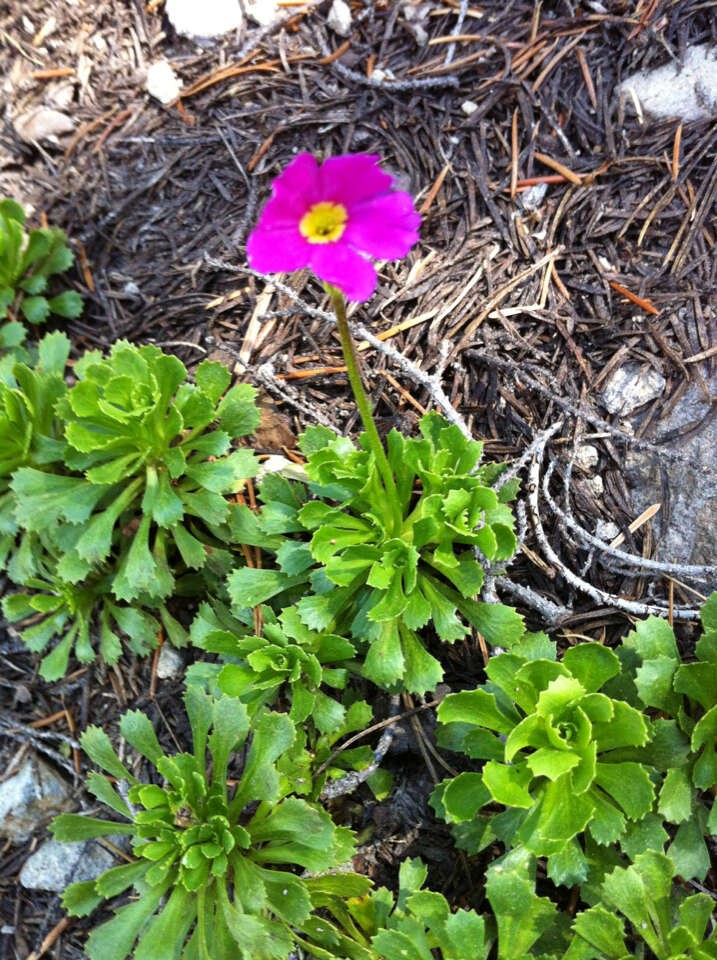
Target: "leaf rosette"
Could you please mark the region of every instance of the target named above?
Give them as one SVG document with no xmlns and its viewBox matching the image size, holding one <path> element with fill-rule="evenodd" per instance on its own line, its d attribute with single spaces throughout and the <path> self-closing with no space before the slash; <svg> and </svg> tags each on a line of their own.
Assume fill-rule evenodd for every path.
<svg viewBox="0 0 717 960">
<path fill-rule="evenodd" d="M 470 822 L 484 805 L 497 802 L 506 808 L 505 813 L 480 818 L 474 841 L 480 848 L 497 838 L 511 846 L 523 846 L 535 855 L 548 857 L 548 873 L 557 883 L 581 883 L 588 877 L 588 862 L 577 839 L 586 832 L 596 845 L 610 845 L 629 840 L 631 828 L 650 815 L 655 800 L 654 767 L 639 760 L 654 733 L 649 719 L 626 702 L 609 697 L 600 689 L 620 672 L 620 660 L 609 648 L 587 641 L 567 650 L 561 662 L 546 658 L 529 659 L 510 652 L 491 659 L 485 669 L 490 682 L 475 690 L 449 695 L 438 708 L 438 718 L 445 726 L 438 741 L 464 750 L 468 756 L 486 760 L 481 773 L 466 772 L 438 786 L 432 802 L 452 823 Z"/>
<path fill-rule="evenodd" d="M 136 860 L 105 872 L 99 879 L 71 885 L 62 899 L 70 914 L 89 914 L 104 899 L 118 895 L 133 886 L 141 897 L 118 909 L 113 919 L 92 931 L 85 950 L 91 960 L 171 960 L 226 960 L 238 956 L 246 960 L 285 960 L 294 942 L 293 928 L 305 923 L 311 914 L 310 881 L 299 876 L 296 870 L 327 871 L 346 861 L 354 850 L 350 830 L 336 827 L 325 810 L 291 795 L 292 785 L 277 772 L 276 763 L 294 742 L 295 728 L 288 716 L 265 711 L 257 717 L 241 774 L 232 792 L 226 787 L 230 755 L 249 743 L 250 727 L 247 709 L 233 698 L 214 699 L 196 688 L 188 689 L 185 700 L 193 737 L 193 753 L 169 756 L 163 752 L 149 719 L 137 711 L 124 715 L 120 727 L 123 737 L 155 767 L 163 783 L 140 784 L 114 753 L 106 733 L 91 726 L 82 737 L 82 745 L 93 760 L 110 775 L 129 784 L 126 801 L 99 772 L 90 775 L 87 789 L 129 823 L 120 823 L 64 813 L 54 821 L 52 829 L 57 840 L 72 841 L 120 833 L 130 836 Z M 346 884 L 364 889 L 369 882 L 348 874 Z"/>
<path fill-rule="evenodd" d="M 427 650 L 417 632 L 431 623 L 441 641 L 453 642 L 469 634 L 468 624 L 479 631 L 489 643 L 509 646 L 524 633 L 523 619 L 511 608 L 474 601 L 484 581 L 483 564 L 496 564 L 511 558 L 516 546 L 513 516 L 506 502 L 516 491 L 511 483 L 496 492 L 491 486 L 503 468 L 499 465 L 480 465 L 482 444 L 470 441 L 436 414 L 427 414 L 420 423 L 422 438 L 407 439 L 393 430 L 387 440 L 389 464 L 395 476 L 401 510 L 400 526 L 384 493 L 372 454 L 325 428 L 309 428 L 300 440 L 315 500 L 281 498 L 278 503 L 262 488 L 263 508 L 259 523 L 267 534 L 310 533 L 311 541 L 277 557 L 283 577 L 271 571 L 240 571 L 230 579 L 229 589 L 235 608 L 244 606 L 257 597 L 252 586 L 266 583 L 261 602 L 299 582 L 311 580 L 312 589 L 296 604 L 303 621 L 311 630 L 350 634 L 365 651 L 364 676 L 383 687 L 419 691 L 433 690 L 442 677 L 441 665 Z"/>
<path fill-rule="evenodd" d="M 258 423 L 253 387 L 241 384 L 229 389 L 230 373 L 222 364 L 205 361 L 197 368 L 195 384 L 186 383 L 187 373 L 181 361 L 152 346 L 136 347 L 120 340 L 106 359 L 96 352 L 87 353 L 73 368 L 80 379 L 55 405 L 56 414 L 64 424 L 67 447 L 63 462 L 72 475 L 50 473 L 30 466 L 16 470 L 11 485 L 17 499 L 14 513 L 19 525 L 28 530 L 62 530 L 62 548 L 67 554 L 66 566 L 74 583 L 111 558 L 116 571 L 111 587 L 116 598 L 130 602 L 140 597 L 158 602 L 172 594 L 176 553 L 187 569 L 202 570 L 213 549 L 223 546 L 217 535 L 231 513 L 228 495 L 237 493 L 258 466 L 252 451 L 243 448 L 229 452 L 233 440 L 252 431 Z"/>
</svg>

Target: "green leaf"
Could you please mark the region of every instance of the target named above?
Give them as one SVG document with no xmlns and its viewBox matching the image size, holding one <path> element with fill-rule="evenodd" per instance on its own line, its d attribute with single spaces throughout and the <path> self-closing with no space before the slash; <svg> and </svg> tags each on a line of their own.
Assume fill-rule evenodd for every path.
<svg viewBox="0 0 717 960">
<path fill-rule="evenodd" d="M 573 924 L 573 929 L 578 937 L 584 940 L 610 960 L 621 960 L 626 955 L 624 924 L 617 915 L 606 910 L 604 905 L 600 904 L 578 914 Z"/>
<path fill-rule="evenodd" d="M 125 779 L 132 784 L 137 782 L 117 756 L 105 731 L 96 726 L 89 726 L 80 737 L 80 742 L 84 750 L 94 763 L 118 779 Z"/>
<path fill-rule="evenodd" d="M 482 774 L 473 772 L 463 772 L 448 782 L 443 791 L 442 801 L 446 812 L 446 820 L 450 823 L 458 823 L 471 820 L 475 817 L 476 813 L 491 800 L 491 793 L 484 783 Z"/>
<path fill-rule="evenodd" d="M 625 834 L 620 840 L 620 846 L 624 853 L 633 860 L 640 854 L 650 850 L 664 853 L 664 847 L 669 837 L 662 824 L 662 818 L 652 814 L 648 814 L 640 821 L 628 824 Z"/>
<path fill-rule="evenodd" d="M 694 818 L 682 824 L 679 828 L 672 843 L 668 848 L 667 855 L 674 865 L 675 872 L 685 880 L 695 879 L 703 882 L 710 867 L 710 857 L 703 836 L 703 828 L 698 819 Z"/>
<path fill-rule="evenodd" d="M 251 451 L 244 449 L 235 451 L 227 457 L 212 462 L 188 463 L 186 469 L 186 475 L 210 492 L 225 494 L 235 493 L 241 490 L 244 485 L 243 481 L 254 476 L 258 470 L 259 462 Z"/>
<path fill-rule="evenodd" d="M 52 822 L 50 828 L 55 839 L 62 842 L 77 842 L 93 838 L 118 834 L 133 835 L 137 832 L 135 825 L 101 820 L 77 814 L 64 813 L 58 816 Z"/>
<path fill-rule="evenodd" d="M 613 651 L 598 643 L 584 642 L 568 649 L 564 655 L 563 660 L 564 664 L 588 692 L 598 691 L 608 680 L 619 673 L 621 668 L 620 661 Z"/>
<path fill-rule="evenodd" d="M 397 623 L 393 621 L 386 621 L 381 623 L 379 637 L 371 645 L 366 656 L 362 670 L 362 675 L 379 686 L 389 687 L 403 676 L 405 663 L 400 640 Z M 299 608 L 302 612 L 302 619 L 304 603 L 300 603 Z"/>
<path fill-rule="evenodd" d="M 74 291 L 66 291 L 49 300 L 49 311 L 64 318 L 73 319 L 80 317 L 83 311 L 83 301 L 80 295 Z"/>
<path fill-rule="evenodd" d="M 50 306 L 46 298 L 42 296 L 30 296 L 23 299 L 20 308 L 22 313 L 27 321 L 33 324 L 39 324 L 44 323 L 50 313 Z"/>
<path fill-rule="evenodd" d="M 269 570 L 250 568 L 246 567 L 235 571 L 228 579 L 227 586 L 233 605 L 238 608 L 254 607 L 265 602 L 279 593 L 296 585 L 305 582 L 306 577 L 302 574 L 289 576 L 278 570 Z"/>
<path fill-rule="evenodd" d="M 125 713 L 120 722 L 120 731 L 127 741 L 140 753 L 156 766 L 165 755 L 160 745 L 151 722 L 145 714 L 137 710 Z"/>
<path fill-rule="evenodd" d="M 690 818 L 692 803 L 692 791 L 685 768 L 677 767 L 668 771 L 663 782 L 660 794 L 658 809 L 665 819 L 673 823 L 679 823 Z"/>
<path fill-rule="evenodd" d="M 529 808 L 533 806 L 534 800 L 527 788 L 531 782 L 533 775 L 525 764 L 511 765 L 502 764 L 495 761 L 490 761 L 483 767 L 483 781 L 495 802 L 514 807 Z"/>
<path fill-rule="evenodd" d="M 166 882 L 164 884 L 142 890 L 142 896 L 137 900 L 117 910 L 113 919 L 93 930 L 85 945 L 85 950 L 90 960 L 125 960 L 131 954 L 134 943 L 141 930 L 155 911 L 170 883 Z"/>
<path fill-rule="evenodd" d="M 103 900 L 103 896 L 96 892 L 95 880 L 73 883 L 66 888 L 62 896 L 62 905 L 71 916 L 85 916 L 91 913 Z"/>
<path fill-rule="evenodd" d="M 534 892 L 534 860 L 525 849 L 516 849 L 491 866 L 487 872 L 486 891 L 498 925 L 499 960 L 522 960 L 541 935 L 555 922 L 557 910 L 548 898 L 538 898 Z"/>
<path fill-rule="evenodd" d="M 255 405 L 256 389 L 248 384 L 237 384 L 228 391 L 220 403 L 217 411 L 221 428 L 227 431 L 232 438 L 245 436 L 253 432 L 260 423 L 260 415 Z"/>
<path fill-rule="evenodd" d="M 71 348 L 71 343 L 67 335 L 60 331 L 56 331 L 45 335 L 38 343 L 38 366 L 45 372 L 63 376 Z"/>
<path fill-rule="evenodd" d="M 215 404 L 225 392 L 231 383 L 231 374 L 228 368 L 221 362 L 213 362 L 209 360 L 203 360 L 196 369 L 195 376 L 195 382 L 198 388 L 211 399 Z"/>
<path fill-rule="evenodd" d="M 595 782 L 614 798 L 630 820 L 639 820 L 649 812 L 655 797 L 654 789 L 646 768 L 641 764 L 632 762 L 614 763 L 606 763 L 598 762 L 596 767 Z"/>
</svg>

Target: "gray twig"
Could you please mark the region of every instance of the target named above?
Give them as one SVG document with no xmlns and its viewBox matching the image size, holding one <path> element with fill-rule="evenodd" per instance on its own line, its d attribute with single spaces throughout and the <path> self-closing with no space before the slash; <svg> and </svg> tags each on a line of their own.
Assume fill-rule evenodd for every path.
<svg viewBox="0 0 717 960">
<path fill-rule="evenodd" d="M 457 36 L 460 34 L 467 14 L 468 6 L 468 0 L 461 0 L 460 8 L 457 20 L 452 35 Z M 448 48 L 444 62 L 444 66 L 448 66 L 451 62 L 455 53 L 456 43 L 452 42 Z"/>
<path fill-rule="evenodd" d="M 362 770 L 350 772 L 339 780 L 327 782 L 320 795 L 320 799 L 332 799 L 353 792 L 360 784 L 364 782 L 377 770 L 384 758 L 395 736 L 395 723 L 390 723 L 384 730 L 374 751 L 374 758 L 372 763 Z M 390 716 L 400 720 L 397 716 L 398 712 L 400 699 L 398 695 L 393 695 L 391 701 Z"/>
</svg>

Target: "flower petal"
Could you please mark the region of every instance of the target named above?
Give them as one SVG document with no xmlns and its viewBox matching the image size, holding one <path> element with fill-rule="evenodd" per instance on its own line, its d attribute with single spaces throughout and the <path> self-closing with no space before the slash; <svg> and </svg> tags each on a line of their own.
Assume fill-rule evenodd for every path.
<svg viewBox="0 0 717 960">
<path fill-rule="evenodd" d="M 341 289 L 349 300 L 362 302 L 370 298 L 376 287 L 376 272 L 372 264 L 349 246 L 342 242 L 315 245 L 312 251 L 310 267 L 320 279 Z"/>
<path fill-rule="evenodd" d="M 312 253 L 312 247 L 299 232 L 297 225 L 286 227 L 266 226 L 263 216 L 261 222 L 251 233 L 247 242 L 247 258 L 251 267 L 263 273 L 288 272 L 308 266 Z"/>
<path fill-rule="evenodd" d="M 346 207 L 376 195 L 386 193 L 393 183 L 393 178 L 376 166 L 380 160 L 379 155 L 359 154 L 339 156 L 327 159 L 318 170 L 321 186 L 321 200 L 340 203 Z"/>
<path fill-rule="evenodd" d="M 291 223 L 297 224 L 311 206 L 321 200 L 320 191 L 319 166 L 316 160 L 311 154 L 303 153 L 298 155 L 274 181 L 272 187 L 272 197 L 265 207 L 261 219 L 268 226 Z"/>
<path fill-rule="evenodd" d="M 369 199 L 350 207 L 348 219 L 342 240 L 359 250 L 377 258 L 396 259 L 404 257 L 419 238 L 418 229 L 422 219 L 414 208 L 413 199 L 407 192 L 397 191 L 391 193 Z"/>
</svg>

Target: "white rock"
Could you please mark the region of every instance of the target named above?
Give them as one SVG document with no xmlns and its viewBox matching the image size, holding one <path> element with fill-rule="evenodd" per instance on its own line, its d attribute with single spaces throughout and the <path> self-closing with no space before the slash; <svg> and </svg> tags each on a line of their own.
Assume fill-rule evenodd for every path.
<svg viewBox="0 0 717 960">
<path fill-rule="evenodd" d="M 666 385 L 664 377 L 652 368 L 631 363 L 619 368 L 613 373 L 605 387 L 601 396 L 602 405 L 612 414 L 617 414 L 623 417 L 661 395 Z"/>
<path fill-rule="evenodd" d="M 17 773 L 0 784 L 0 836 L 17 842 L 24 841 L 39 826 L 43 825 L 52 817 L 68 809 L 71 804 L 70 791 L 65 781 L 46 764 L 33 755 L 26 759 Z"/>
<path fill-rule="evenodd" d="M 620 532 L 618 525 L 612 521 L 606 521 L 601 519 L 597 521 L 595 536 L 608 544 L 618 536 Z"/>
<path fill-rule="evenodd" d="M 345 0 L 334 0 L 328 14 L 327 21 L 328 27 L 341 36 L 346 37 L 350 35 L 352 27 L 352 18 L 350 9 Z"/>
<path fill-rule="evenodd" d="M 624 98 L 626 105 L 630 104 L 634 96 L 644 112 L 659 118 L 678 117 L 686 121 L 705 119 L 717 115 L 717 48 L 706 44 L 686 48 L 683 65 L 673 62 L 648 72 L 641 72 L 626 79 L 617 89 L 618 94 Z"/>
<path fill-rule="evenodd" d="M 181 653 L 169 644 L 165 643 L 162 647 L 157 662 L 157 676 L 161 679 L 177 679 L 184 674 L 184 659 Z"/>
<path fill-rule="evenodd" d="M 580 467 L 586 470 L 590 470 L 597 466 L 599 459 L 599 452 L 595 446 L 588 444 L 583 444 L 578 449 L 575 455 L 574 462 Z"/>
<path fill-rule="evenodd" d="M 243 18 L 239 0 L 177 0 L 166 0 L 165 11 L 176 32 L 181 35 L 206 39 L 216 37 L 241 26 Z"/>
<path fill-rule="evenodd" d="M 468 116 L 470 116 L 478 110 L 478 104 L 473 101 L 469 100 L 465 100 L 461 105 L 461 110 Z"/>
<path fill-rule="evenodd" d="M 70 883 L 96 879 L 101 874 L 116 865 L 116 860 L 110 852 L 95 841 L 89 841 L 82 843 L 63 843 L 52 839 L 42 844 L 25 863 L 19 875 L 19 881 L 25 888 L 57 891 L 61 893 Z M 120 837 L 110 837 L 111 841 L 116 844 Z"/>
<path fill-rule="evenodd" d="M 280 455 L 271 455 L 261 463 L 255 481 L 259 484 L 268 473 L 277 473 L 291 480 L 297 480 L 301 482 L 308 483 L 309 479 L 308 475 L 304 467 Z"/>
<path fill-rule="evenodd" d="M 146 88 L 149 93 L 165 105 L 176 99 L 181 91 L 181 84 L 168 61 L 162 59 L 152 64 L 149 68 L 146 80 Z"/>
<path fill-rule="evenodd" d="M 287 13 L 287 9 L 278 6 L 277 0 L 245 0 L 245 8 L 248 16 L 254 21 L 262 26 L 270 26 L 278 19 Z"/>
<path fill-rule="evenodd" d="M 38 106 L 22 114 L 14 120 L 15 129 L 20 138 L 29 143 L 38 141 L 55 140 L 62 135 L 72 132 L 75 126 L 73 120 L 64 113 L 46 106 Z"/>
</svg>

